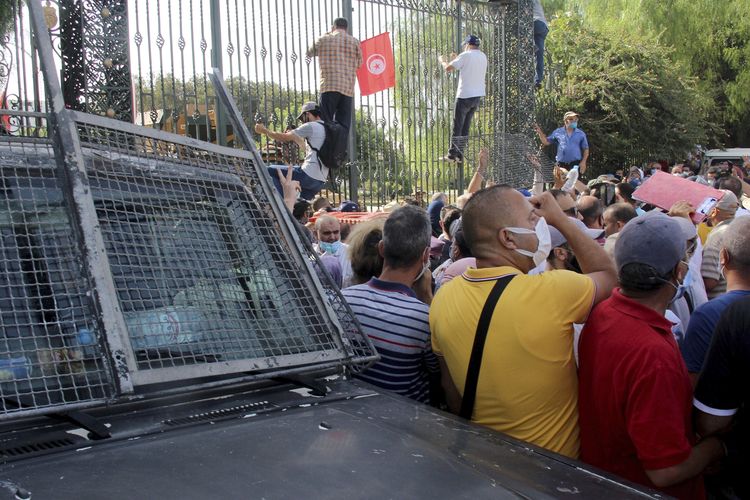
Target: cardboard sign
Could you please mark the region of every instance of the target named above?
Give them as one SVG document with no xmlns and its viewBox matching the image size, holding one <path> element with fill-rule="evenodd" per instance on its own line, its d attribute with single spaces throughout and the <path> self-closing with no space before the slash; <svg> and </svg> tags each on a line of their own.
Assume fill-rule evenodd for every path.
<svg viewBox="0 0 750 500">
<path fill-rule="evenodd" d="M 723 197 L 724 192 L 705 185 L 666 173 L 658 171 L 634 191 L 633 198 L 666 210 L 670 209 L 674 203 L 684 200 L 689 202 L 696 210 L 691 219 L 697 224 L 703 221 L 716 204 Z"/>
</svg>

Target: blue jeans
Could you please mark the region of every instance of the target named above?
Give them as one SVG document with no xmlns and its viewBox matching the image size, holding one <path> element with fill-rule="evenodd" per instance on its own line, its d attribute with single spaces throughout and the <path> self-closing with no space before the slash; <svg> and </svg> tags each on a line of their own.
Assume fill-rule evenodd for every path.
<svg viewBox="0 0 750 500">
<path fill-rule="evenodd" d="M 467 144 L 470 127 L 473 116 L 481 103 L 482 97 L 472 97 L 470 98 L 457 98 L 455 104 L 453 129 L 449 154 L 459 158 L 463 158 L 463 150 Z M 460 137 L 460 139 L 455 138 Z"/>
<path fill-rule="evenodd" d="M 353 97 L 349 96 L 333 91 L 325 92 L 320 95 L 320 107 L 323 120 L 330 121 L 336 121 L 349 131 L 352 117 L 353 103 Z"/>
<path fill-rule="evenodd" d="M 326 182 L 318 180 L 311 177 L 304 172 L 300 166 L 293 166 L 293 172 L 292 176 L 293 180 L 299 181 L 301 189 L 300 197 L 308 201 L 312 200 L 320 191 Z M 282 175 L 286 175 L 288 167 L 279 165 L 277 166 L 271 166 L 267 167 L 268 172 L 278 192 L 283 196 L 283 189 L 279 180 L 277 171 L 281 171 Z"/>
<path fill-rule="evenodd" d="M 548 26 L 543 21 L 536 20 L 534 23 L 534 39 L 536 62 L 536 74 L 535 83 L 541 83 L 544 72 L 544 56 L 545 40 L 549 30 Z"/>
</svg>

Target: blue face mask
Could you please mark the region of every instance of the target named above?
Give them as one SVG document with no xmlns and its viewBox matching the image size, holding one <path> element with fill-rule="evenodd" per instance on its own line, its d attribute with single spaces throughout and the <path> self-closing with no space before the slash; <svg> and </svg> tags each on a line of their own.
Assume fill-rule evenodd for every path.
<svg viewBox="0 0 750 500">
<path fill-rule="evenodd" d="M 570 128 L 574 130 L 577 129 L 578 124 L 577 121 L 575 122 L 571 122 L 569 125 Z"/>
<path fill-rule="evenodd" d="M 327 253 L 333 255 L 335 255 L 341 247 L 342 244 L 340 240 L 333 242 L 319 242 L 319 248 L 323 253 Z"/>
<path fill-rule="evenodd" d="M 685 263 L 688 267 L 688 271 L 685 276 L 682 282 L 676 286 L 670 282 L 675 288 L 675 293 L 670 303 L 671 304 L 683 297 L 688 288 L 689 288 L 692 281 L 692 276 L 689 264 Z"/>
</svg>

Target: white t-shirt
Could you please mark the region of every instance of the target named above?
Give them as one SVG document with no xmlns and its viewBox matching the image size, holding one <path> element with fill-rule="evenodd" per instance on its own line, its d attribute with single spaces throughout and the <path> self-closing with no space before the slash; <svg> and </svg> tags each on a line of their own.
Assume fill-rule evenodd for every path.
<svg viewBox="0 0 750 500">
<path fill-rule="evenodd" d="M 450 64 L 452 66 L 459 71 L 459 80 L 458 85 L 457 98 L 463 98 L 482 97 L 486 95 L 485 81 L 487 66 L 488 64 L 486 55 L 480 49 L 468 49 L 457 56 Z"/>
<path fill-rule="evenodd" d="M 540 21 L 546 24 L 547 23 L 541 3 L 541 0 L 533 0 L 533 21 Z"/>
<path fill-rule="evenodd" d="M 301 167 L 304 172 L 309 176 L 320 181 L 326 181 L 329 169 L 321 164 L 318 159 L 317 153 L 310 147 L 311 143 L 317 150 L 323 145 L 325 138 L 325 129 L 321 120 L 312 122 L 308 122 L 293 130 L 292 133 L 306 140 L 305 143 L 305 158 Z"/>
</svg>

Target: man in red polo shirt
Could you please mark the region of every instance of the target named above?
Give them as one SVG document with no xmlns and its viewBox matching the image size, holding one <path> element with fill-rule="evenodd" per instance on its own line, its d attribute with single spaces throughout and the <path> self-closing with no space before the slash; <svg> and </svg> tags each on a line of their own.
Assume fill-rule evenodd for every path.
<svg viewBox="0 0 750 500">
<path fill-rule="evenodd" d="M 724 451 L 721 441 L 713 436 L 696 443 L 691 423 L 692 387 L 678 347 L 671 332 L 671 324 L 664 316 L 666 308 L 679 294 L 688 267 L 685 261 L 686 245 L 685 239 L 674 237 L 681 233 L 677 221 L 661 213 L 652 213 L 629 221 L 619 234 L 615 252 L 620 288 L 593 310 L 582 333 L 579 348 L 579 418 L 581 442 L 581 460 L 640 484 L 657 488 L 679 498 L 705 498 L 701 474 L 705 467 L 722 456 Z"/>
</svg>

